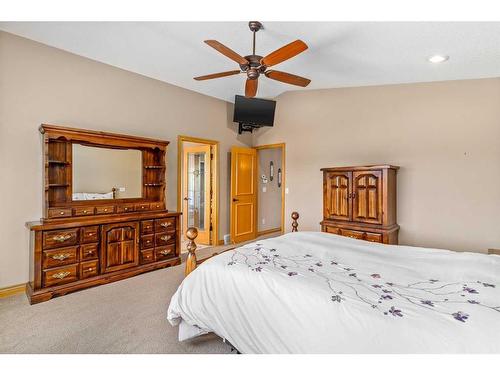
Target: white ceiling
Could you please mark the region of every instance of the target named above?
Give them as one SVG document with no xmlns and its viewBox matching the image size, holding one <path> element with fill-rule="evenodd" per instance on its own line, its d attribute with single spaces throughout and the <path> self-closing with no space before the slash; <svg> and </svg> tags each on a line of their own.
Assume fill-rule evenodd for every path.
<svg viewBox="0 0 500 375">
<path fill-rule="evenodd" d="M 260 77 L 258 97 L 274 97 L 286 91 L 374 85 L 494 77 L 500 77 L 500 23 L 413 23 L 391 22 L 264 22 L 264 29 L 257 33 L 257 54 L 264 55 L 296 39 L 301 39 L 308 44 L 309 50 L 273 68 L 306 77 L 313 81 L 304 89 Z M 194 76 L 237 69 L 238 65 L 202 42 L 206 39 L 216 39 L 242 55 L 250 54 L 252 37 L 246 22 L 15 22 L 0 22 L 0 29 L 99 61 L 224 100 L 234 101 L 234 94 L 243 94 L 245 75 L 239 75 L 206 81 L 194 81 Z M 426 59 L 433 54 L 447 54 L 451 60 L 442 64 L 431 64 Z"/>
</svg>

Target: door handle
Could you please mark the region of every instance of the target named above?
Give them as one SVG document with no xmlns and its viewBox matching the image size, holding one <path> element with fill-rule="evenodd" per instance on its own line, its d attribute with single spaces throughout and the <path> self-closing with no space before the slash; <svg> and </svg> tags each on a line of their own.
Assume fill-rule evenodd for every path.
<svg viewBox="0 0 500 375">
<path fill-rule="evenodd" d="M 192 198 L 186 197 L 182 199 L 186 200 L 184 201 L 188 201 Z"/>
<path fill-rule="evenodd" d="M 236 198 L 233 198 L 232 200 L 233 202 L 237 202 L 240 200 Z"/>
</svg>

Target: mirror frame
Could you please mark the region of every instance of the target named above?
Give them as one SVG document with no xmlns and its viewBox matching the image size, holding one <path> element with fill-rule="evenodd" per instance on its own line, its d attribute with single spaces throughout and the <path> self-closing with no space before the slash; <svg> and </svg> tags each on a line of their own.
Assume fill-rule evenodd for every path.
<svg viewBox="0 0 500 375">
<path fill-rule="evenodd" d="M 75 207 L 86 206 L 93 206 L 98 207 L 113 204 L 117 205 L 134 203 L 138 204 L 152 202 L 160 202 L 164 207 L 166 192 L 166 152 L 169 141 L 91 130 L 66 127 L 46 124 L 42 124 L 39 129 L 43 136 L 44 195 L 43 220 L 51 219 L 50 210 L 56 208 L 62 210 L 72 210 L 68 217 L 75 216 L 73 212 Z M 72 154 L 72 147 L 73 143 L 89 146 L 113 149 L 131 149 L 141 151 L 142 177 L 142 190 L 141 197 L 133 198 L 88 200 L 73 201 L 72 196 L 73 191 L 72 170 L 73 163 Z"/>
</svg>

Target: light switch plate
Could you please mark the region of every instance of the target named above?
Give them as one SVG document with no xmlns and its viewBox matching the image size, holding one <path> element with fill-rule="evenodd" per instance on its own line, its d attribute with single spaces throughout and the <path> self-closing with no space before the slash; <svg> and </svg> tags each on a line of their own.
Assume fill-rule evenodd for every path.
<svg viewBox="0 0 500 375">
<path fill-rule="evenodd" d="M 287 188 L 285 188 L 285 194 L 289 194 L 289 189 Z"/>
</svg>

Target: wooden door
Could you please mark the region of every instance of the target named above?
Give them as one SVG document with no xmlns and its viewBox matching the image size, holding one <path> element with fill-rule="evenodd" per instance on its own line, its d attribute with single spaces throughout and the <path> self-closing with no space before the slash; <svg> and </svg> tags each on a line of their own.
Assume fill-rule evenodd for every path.
<svg viewBox="0 0 500 375">
<path fill-rule="evenodd" d="M 324 217 L 336 220 L 350 221 L 352 217 L 351 182 L 352 176 L 352 172 L 326 172 L 324 179 Z"/>
<path fill-rule="evenodd" d="M 115 271 L 139 265 L 139 253 L 138 248 L 139 234 L 139 226 L 138 222 L 128 222 L 122 223 L 103 225 L 102 231 L 101 260 L 101 268 L 103 273 Z"/>
<path fill-rule="evenodd" d="M 378 170 L 373 171 L 357 171 L 353 172 L 353 214 L 352 219 L 353 221 L 369 223 L 381 224 L 383 212 L 382 207 L 382 171 Z"/>
<path fill-rule="evenodd" d="M 231 151 L 231 217 L 230 221 L 231 233 L 231 239 L 233 243 L 237 243 L 254 239 L 256 236 L 256 216 L 257 188 L 256 184 L 257 176 L 257 165 L 256 150 L 251 148 L 245 148 L 233 147 Z"/>
<path fill-rule="evenodd" d="M 199 145 L 197 146 L 185 146 L 183 149 L 183 203 L 182 208 L 183 228 L 184 234 L 189 227 L 195 227 L 198 231 L 197 243 L 210 245 L 211 219 L 211 145 Z"/>
</svg>

